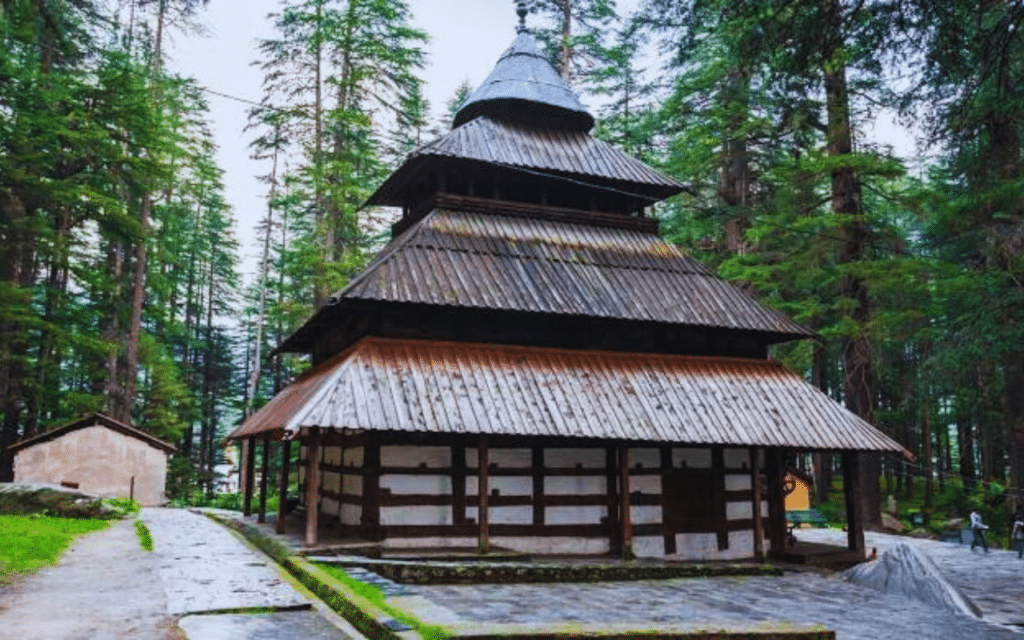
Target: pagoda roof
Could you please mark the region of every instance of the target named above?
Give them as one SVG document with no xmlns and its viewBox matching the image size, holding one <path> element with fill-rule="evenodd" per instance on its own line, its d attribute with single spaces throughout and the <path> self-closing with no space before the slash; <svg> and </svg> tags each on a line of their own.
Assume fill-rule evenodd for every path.
<svg viewBox="0 0 1024 640">
<path fill-rule="evenodd" d="M 452 159 L 477 162 L 522 171 L 524 178 L 531 178 L 539 172 L 546 177 L 568 177 L 585 187 L 622 191 L 650 202 L 658 201 L 679 193 L 685 189 L 684 184 L 662 174 L 604 141 L 594 138 L 584 131 L 553 128 L 483 115 L 414 150 L 397 170 L 391 174 L 365 204 L 370 205 L 402 205 L 402 194 L 405 188 L 423 174 L 439 159 Z"/>
<path fill-rule="evenodd" d="M 527 30 L 521 30 L 509 48 L 499 59 L 489 76 L 471 95 L 456 114 L 453 124 L 456 128 L 481 115 L 490 115 L 525 121 L 548 123 L 560 129 L 569 129 L 586 132 L 594 126 L 594 119 L 565 81 L 538 50 L 534 37 Z"/>
<path fill-rule="evenodd" d="M 819 450 L 870 450 L 906 453 L 903 447 L 777 362 L 753 359 L 573 350 L 471 343 L 365 338 L 302 375 L 227 437 L 240 438 L 275 432 L 289 438 L 308 428 L 365 431 L 586 438 L 702 445 L 764 446 Z"/>
<path fill-rule="evenodd" d="M 366 268 L 277 349 L 287 352 L 307 352 L 329 321 L 332 305 L 361 301 L 413 303 L 441 306 L 582 316 L 744 330 L 775 335 L 775 342 L 814 336 L 813 332 L 774 310 L 759 304 L 750 294 L 724 280 L 653 232 L 635 229 L 592 226 L 512 215 L 436 209 L 407 229 L 382 250 Z"/>
</svg>

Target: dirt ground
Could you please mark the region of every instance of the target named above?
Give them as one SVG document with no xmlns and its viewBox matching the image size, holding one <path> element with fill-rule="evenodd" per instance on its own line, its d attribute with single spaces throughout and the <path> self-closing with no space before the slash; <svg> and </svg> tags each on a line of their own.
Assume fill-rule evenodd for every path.
<svg viewBox="0 0 1024 640">
<path fill-rule="evenodd" d="M 184 635 L 167 611 L 166 598 L 158 572 L 159 561 L 155 555 L 142 549 L 130 519 L 114 522 L 109 529 L 80 537 L 54 567 L 49 567 L 0 589 L 0 636 L 22 640 L 182 640 Z"/>
</svg>

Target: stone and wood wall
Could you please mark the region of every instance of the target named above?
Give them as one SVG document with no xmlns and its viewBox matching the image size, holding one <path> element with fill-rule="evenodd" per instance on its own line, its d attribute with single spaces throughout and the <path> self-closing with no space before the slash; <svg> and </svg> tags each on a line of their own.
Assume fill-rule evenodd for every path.
<svg viewBox="0 0 1024 640">
<path fill-rule="evenodd" d="M 345 534 L 381 542 L 386 548 L 477 547 L 483 538 L 488 544 L 529 554 L 587 554 L 622 553 L 624 543 L 637 557 L 673 555 L 689 559 L 745 559 L 763 553 L 764 543 L 755 544 L 754 500 L 760 502 L 762 518 L 768 517 L 767 498 L 761 490 L 756 500 L 749 447 L 620 446 L 616 443 L 575 439 L 488 437 L 483 448 L 478 437 L 423 434 L 411 445 L 409 434 L 376 434 L 342 435 L 333 433 L 322 436 L 319 447 L 320 523 L 335 525 Z M 307 446 L 300 447 L 299 494 L 306 497 Z M 487 492 L 481 508 L 480 477 L 486 478 Z M 619 512 L 628 504 L 629 518 L 625 526 Z M 623 478 L 622 455 L 628 456 L 628 471 Z M 487 459 L 486 473 L 480 474 L 481 454 Z M 479 523 L 483 515 L 489 524 L 483 534 Z M 625 483 L 629 500 L 620 494 Z"/>
</svg>

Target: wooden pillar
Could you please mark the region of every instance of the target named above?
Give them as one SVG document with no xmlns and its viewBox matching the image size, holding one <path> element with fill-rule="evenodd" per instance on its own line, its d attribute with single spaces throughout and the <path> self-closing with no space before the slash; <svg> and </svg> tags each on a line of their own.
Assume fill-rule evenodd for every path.
<svg viewBox="0 0 1024 640">
<path fill-rule="evenodd" d="M 531 452 L 532 480 L 532 498 L 533 520 L 533 525 L 545 525 L 544 485 L 545 474 L 544 451 L 544 446 L 533 446 Z"/>
<path fill-rule="evenodd" d="M 762 516 L 762 486 L 760 468 L 760 449 L 756 447 L 750 447 L 749 452 L 752 495 L 753 533 L 754 538 L 753 547 L 754 558 L 759 562 L 763 562 L 765 558 L 763 542 L 764 538 L 764 532 Z"/>
<path fill-rule="evenodd" d="M 489 548 L 489 454 L 486 436 L 480 436 L 478 442 L 478 508 L 479 540 L 478 545 L 480 553 L 487 553 Z"/>
<path fill-rule="evenodd" d="M 607 511 L 607 522 L 610 554 L 618 555 L 622 554 L 621 541 L 621 528 L 619 524 L 619 508 L 620 502 L 618 484 L 617 449 L 615 445 L 609 445 L 605 447 L 606 461 L 605 467 L 606 473 Z"/>
<path fill-rule="evenodd" d="M 281 473 L 279 483 L 279 499 L 278 514 L 275 529 L 276 533 L 281 534 L 285 533 L 286 529 L 288 489 L 289 485 L 290 466 L 291 440 L 281 440 L 280 446 L 281 452 Z"/>
<path fill-rule="evenodd" d="M 250 436 L 245 441 L 243 448 L 244 479 L 243 494 L 243 515 L 247 517 L 251 515 L 252 511 L 252 499 L 254 488 L 254 480 L 255 436 Z"/>
<path fill-rule="evenodd" d="M 306 521 L 305 544 L 309 546 L 318 545 L 319 507 L 320 467 L 320 432 L 315 428 L 310 431 L 307 441 L 307 450 L 305 478 L 306 482 Z"/>
<path fill-rule="evenodd" d="M 677 550 L 676 532 L 674 527 L 670 525 L 669 512 L 676 505 L 670 505 L 666 499 L 666 488 L 671 481 L 673 472 L 672 445 L 665 444 L 660 447 L 660 465 L 662 514 L 662 530 L 664 550 L 666 555 L 676 554 Z"/>
<path fill-rule="evenodd" d="M 711 450 L 712 458 L 712 475 L 714 499 L 715 526 L 718 550 L 723 551 L 729 549 L 729 539 L 728 522 L 726 508 L 725 481 L 724 447 L 720 445 L 714 445 Z"/>
<path fill-rule="evenodd" d="M 270 454 L 270 433 L 266 432 L 263 437 L 260 486 L 259 489 L 259 506 L 257 523 L 266 523 L 266 505 L 268 489 L 269 462 Z"/>
<path fill-rule="evenodd" d="M 452 522 L 456 525 L 466 525 L 466 479 L 467 475 L 466 452 L 466 444 L 460 436 L 451 447 L 452 473 Z"/>
<path fill-rule="evenodd" d="M 858 453 L 853 451 L 843 451 L 842 456 L 842 461 L 847 520 L 848 548 L 860 557 L 865 557 L 866 553 L 864 535 L 864 517 L 862 511 L 862 502 L 860 498 L 862 478 Z"/>
<path fill-rule="evenodd" d="M 634 558 L 632 540 L 633 536 L 631 520 L 631 511 L 629 463 L 629 445 L 624 443 L 619 445 L 619 467 L 620 503 L 621 539 L 622 543 L 621 554 L 624 559 L 630 559 Z"/>
<path fill-rule="evenodd" d="M 381 541 L 384 537 L 380 516 L 380 504 L 381 450 L 380 444 L 376 440 L 363 445 L 363 494 L 361 522 L 364 539 L 371 541 Z"/>
<path fill-rule="evenodd" d="M 782 479 L 784 474 L 783 463 L 783 450 L 776 448 L 770 448 L 765 451 L 765 458 L 767 493 L 769 513 L 769 536 L 771 540 L 771 556 L 780 557 L 785 553 L 787 546 L 785 506 Z"/>
</svg>

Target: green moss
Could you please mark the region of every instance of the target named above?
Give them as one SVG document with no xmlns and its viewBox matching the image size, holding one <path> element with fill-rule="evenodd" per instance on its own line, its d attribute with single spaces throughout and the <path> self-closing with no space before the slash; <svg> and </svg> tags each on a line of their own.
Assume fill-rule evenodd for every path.
<svg viewBox="0 0 1024 640">
<path fill-rule="evenodd" d="M 253 544 L 298 579 L 300 583 L 365 635 L 373 640 L 397 640 L 401 637 L 381 623 L 386 616 L 399 620 L 416 630 L 419 635 L 428 640 L 445 640 L 450 637 L 443 627 L 428 625 L 406 612 L 385 603 L 383 594 L 373 586 L 355 580 L 345 574 L 340 576 L 325 568 L 292 555 L 289 549 L 277 541 L 264 535 L 257 529 L 249 525 L 211 515 L 213 519 L 240 532 Z"/>
<path fill-rule="evenodd" d="M 351 577 L 342 569 L 336 566 L 314 563 L 321 569 L 343 584 L 354 592 L 394 618 L 413 628 L 423 637 L 432 640 L 440 640 L 450 637 L 442 628 L 427 625 L 412 615 L 387 603 L 383 592 L 373 585 L 364 583 Z M 424 635 L 427 631 L 431 635 Z"/>
<path fill-rule="evenodd" d="M 142 548 L 147 551 L 152 551 L 154 547 L 152 536 L 147 526 L 140 520 L 135 520 L 134 527 Z"/>
</svg>

